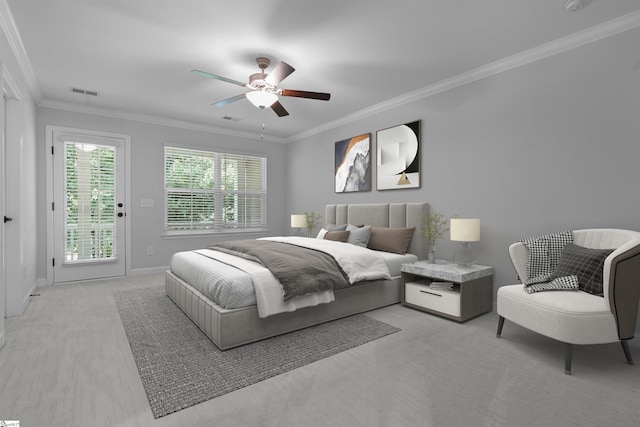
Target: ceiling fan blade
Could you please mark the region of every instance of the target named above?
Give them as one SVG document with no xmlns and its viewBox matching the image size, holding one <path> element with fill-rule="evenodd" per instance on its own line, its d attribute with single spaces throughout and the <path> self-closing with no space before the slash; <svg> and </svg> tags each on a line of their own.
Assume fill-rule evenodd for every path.
<svg viewBox="0 0 640 427">
<path fill-rule="evenodd" d="M 289 114 L 285 108 L 278 102 L 280 101 L 276 101 L 271 107 L 276 114 L 280 117 L 286 116 L 289 115 Z"/>
<path fill-rule="evenodd" d="M 217 102 L 212 104 L 215 107 L 221 107 L 227 105 L 231 103 L 245 98 L 246 94 L 243 93 Z"/>
<path fill-rule="evenodd" d="M 304 91 L 286 89 L 282 89 L 280 93 L 283 96 L 297 97 L 328 101 L 331 95 L 328 93 L 324 93 Z"/>
<path fill-rule="evenodd" d="M 294 68 L 282 60 L 271 72 L 265 79 L 265 82 L 273 86 L 276 86 L 283 80 L 296 70 Z"/>
<path fill-rule="evenodd" d="M 192 73 L 204 77 L 211 78 L 223 81 L 245 87 L 246 85 L 245 83 L 235 80 L 227 78 L 206 72 L 198 70 L 192 70 Z"/>
</svg>

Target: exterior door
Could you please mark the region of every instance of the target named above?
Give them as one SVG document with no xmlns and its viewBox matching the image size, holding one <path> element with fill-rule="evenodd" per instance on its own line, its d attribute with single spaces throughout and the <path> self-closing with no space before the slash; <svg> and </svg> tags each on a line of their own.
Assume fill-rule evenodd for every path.
<svg viewBox="0 0 640 427">
<path fill-rule="evenodd" d="M 53 251 L 54 283 L 112 277 L 125 275 L 125 235 L 126 231 L 124 182 L 125 178 L 125 139 L 80 133 L 72 133 L 55 130 L 53 136 L 53 217 L 54 222 Z"/>
</svg>

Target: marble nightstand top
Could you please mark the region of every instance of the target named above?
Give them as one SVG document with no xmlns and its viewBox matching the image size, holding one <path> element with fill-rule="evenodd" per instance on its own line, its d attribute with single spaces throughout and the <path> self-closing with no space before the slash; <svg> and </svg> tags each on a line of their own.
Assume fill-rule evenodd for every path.
<svg viewBox="0 0 640 427">
<path fill-rule="evenodd" d="M 472 265 L 468 267 L 463 266 L 443 260 L 437 260 L 435 264 L 430 263 L 426 261 L 419 261 L 414 263 L 402 265 L 401 270 L 403 272 L 419 275 L 431 278 L 446 280 L 458 283 L 466 282 L 472 280 L 478 279 L 487 276 L 492 275 L 494 270 L 492 267 L 480 265 Z"/>
</svg>

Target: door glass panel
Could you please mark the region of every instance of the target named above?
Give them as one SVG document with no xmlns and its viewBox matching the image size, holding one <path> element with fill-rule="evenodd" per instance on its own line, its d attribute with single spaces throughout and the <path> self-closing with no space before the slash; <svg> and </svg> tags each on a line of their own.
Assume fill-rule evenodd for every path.
<svg viewBox="0 0 640 427">
<path fill-rule="evenodd" d="M 115 248 L 115 179 L 116 175 L 115 164 L 115 148 L 111 146 L 73 142 L 65 142 L 65 224 L 65 263 L 70 263 L 111 259 L 116 257 Z"/>
</svg>

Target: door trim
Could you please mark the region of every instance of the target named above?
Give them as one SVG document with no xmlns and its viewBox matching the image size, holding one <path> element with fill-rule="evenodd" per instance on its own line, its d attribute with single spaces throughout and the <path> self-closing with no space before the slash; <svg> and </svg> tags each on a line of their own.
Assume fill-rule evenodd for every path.
<svg viewBox="0 0 640 427">
<path fill-rule="evenodd" d="M 130 174 L 131 172 L 130 153 L 131 139 L 130 135 L 102 131 L 49 125 L 45 125 L 46 142 L 45 146 L 46 152 L 46 171 L 47 183 L 46 187 L 47 235 L 47 255 L 45 261 L 47 265 L 46 285 L 54 285 L 54 268 L 52 262 L 54 255 L 54 216 L 51 208 L 54 201 L 54 168 L 52 150 L 54 143 L 53 137 L 54 132 L 77 133 L 103 137 L 118 138 L 124 140 L 125 165 L 125 180 L 124 184 L 125 192 L 125 204 L 128 213 L 125 217 L 125 275 L 129 276 L 131 268 L 131 196 Z"/>
</svg>

